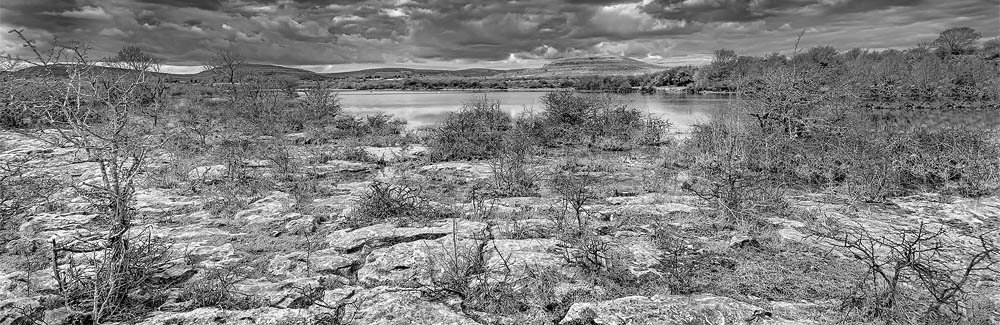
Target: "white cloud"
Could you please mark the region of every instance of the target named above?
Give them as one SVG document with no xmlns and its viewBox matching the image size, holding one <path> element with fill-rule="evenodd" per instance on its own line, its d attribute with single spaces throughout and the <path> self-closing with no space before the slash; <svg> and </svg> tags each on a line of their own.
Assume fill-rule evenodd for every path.
<svg viewBox="0 0 1000 325">
<path fill-rule="evenodd" d="M 332 17 L 332 22 L 335 23 L 354 21 L 359 21 L 363 20 L 363 18 L 356 15 L 348 15 L 346 16 L 337 16 L 333 18 Z"/>
<path fill-rule="evenodd" d="M 78 9 L 58 13 L 50 12 L 46 12 L 47 14 L 66 17 L 82 19 L 101 20 L 108 20 L 112 17 L 103 8 L 95 6 L 84 6 Z"/>
<path fill-rule="evenodd" d="M 165 23 L 158 25 L 164 28 L 173 29 L 178 31 L 189 32 L 199 34 L 205 34 L 204 30 L 198 26 L 184 26 L 174 23 Z"/>
<path fill-rule="evenodd" d="M 686 27 L 687 21 L 681 20 L 659 19 L 651 16 L 643 11 L 643 2 L 638 3 L 625 3 L 606 6 L 600 8 L 589 21 L 598 28 L 606 32 L 621 34 L 627 34 L 643 32 L 667 30 Z"/>
<path fill-rule="evenodd" d="M 398 18 L 399 17 L 405 17 L 408 15 L 402 9 L 396 8 L 392 8 L 394 9 L 382 9 L 382 13 L 390 17 Z"/>
<path fill-rule="evenodd" d="M 128 35 L 128 34 L 121 30 L 117 28 L 103 28 L 99 33 L 99 35 L 111 37 L 124 37 Z"/>
</svg>

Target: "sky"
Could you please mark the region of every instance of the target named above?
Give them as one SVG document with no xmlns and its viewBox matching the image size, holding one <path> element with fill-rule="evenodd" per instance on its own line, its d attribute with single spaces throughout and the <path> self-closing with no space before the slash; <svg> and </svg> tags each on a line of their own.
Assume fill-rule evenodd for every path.
<svg viewBox="0 0 1000 325">
<path fill-rule="evenodd" d="M 25 34 L 44 46 L 54 38 L 88 42 L 91 57 L 105 56 L 125 46 L 136 46 L 161 59 L 167 72 L 196 73 L 217 48 L 233 48 L 245 54 L 250 62 L 298 67 L 319 72 L 334 72 L 376 67 L 444 68 L 535 68 L 553 59 L 591 55 L 618 55 L 669 66 L 707 63 L 716 49 L 729 48 L 744 56 L 793 51 L 798 35 L 804 31 L 799 47 L 830 45 L 839 49 L 864 48 L 872 49 L 905 48 L 934 39 L 938 33 L 950 27 L 969 26 L 991 39 L 1000 33 L 1000 0 L 652 0 L 630 1 L 602 0 L 518 0 L 492 1 L 403 0 L 0 0 L 0 30 L 23 29 Z M 1 33 L 0 52 L 22 55 L 28 54 L 13 34 Z"/>
</svg>

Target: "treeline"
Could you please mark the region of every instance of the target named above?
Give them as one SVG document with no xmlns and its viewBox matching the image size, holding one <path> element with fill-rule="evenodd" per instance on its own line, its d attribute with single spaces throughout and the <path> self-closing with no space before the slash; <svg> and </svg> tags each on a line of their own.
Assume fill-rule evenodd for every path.
<svg viewBox="0 0 1000 325">
<path fill-rule="evenodd" d="M 702 182 L 688 185 L 692 191 L 726 200 L 729 210 L 738 211 L 760 204 L 752 198 L 768 195 L 770 188 L 781 186 L 813 187 L 837 192 L 864 202 L 884 202 L 890 198 L 924 192 L 935 192 L 965 196 L 992 195 L 1000 191 L 1000 147 L 996 141 L 996 122 L 1000 109 L 1000 62 L 995 41 L 981 48 L 974 46 L 977 33 L 962 29 L 968 38 L 963 48 L 942 40 L 905 50 L 868 51 L 856 49 L 842 52 L 828 46 L 817 47 L 787 56 L 772 54 L 761 57 L 739 56 L 728 50 L 717 51 L 715 62 L 699 71 L 694 87 L 735 91 L 741 100 L 728 111 L 693 130 L 686 162 Z M 940 37 L 949 39 L 954 30 L 947 30 Z"/>
<path fill-rule="evenodd" d="M 981 34 L 969 27 L 957 27 L 942 32 L 936 40 L 919 44 L 915 47 L 902 50 L 893 49 L 881 51 L 858 49 L 840 51 L 830 46 L 821 46 L 803 50 L 796 49 L 791 55 L 784 55 L 777 52 L 762 56 L 742 56 L 732 50 L 724 49 L 717 50 L 711 64 L 697 69 L 690 91 L 721 91 L 738 92 L 743 87 L 752 87 L 753 78 L 784 67 L 795 66 L 797 70 L 821 71 L 814 82 L 831 86 L 863 86 L 855 90 L 859 95 L 871 97 L 879 101 L 893 100 L 888 97 L 923 97 L 928 100 L 933 99 L 960 97 L 968 99 L 996 94 L 996 84 L 991 88 L 980 87 L 983 80 L 997 75 L 995 71 L 1000 54 L 1000 40 L 995 38 L 978 45 Z"/>
<path fill-rule="evenodd" d="M 694 82 L 694 77 L 698 68 L 689 66 L 671 68 L 663 71 L 649 74 L 629 76 L 599 76 L 540 78 L 465 77 L 445 76 L 395 78 L 383 79 L 359 78 L 346 78 L 331 80 L 332 88 L 363 90 L 430 90 L 453 89 L 531 89 L 573 88 L 577 90 L 624 93 L 631 92 L 655 92 L 655 87 L 686 86 Z"/>
</svg>

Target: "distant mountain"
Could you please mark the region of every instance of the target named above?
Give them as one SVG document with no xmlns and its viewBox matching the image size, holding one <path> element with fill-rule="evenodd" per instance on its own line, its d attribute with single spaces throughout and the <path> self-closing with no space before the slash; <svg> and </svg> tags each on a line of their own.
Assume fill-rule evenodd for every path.
<svg viewBox="0 0 1000 325">
<path fill-rule="evenodd" d="M 430 77 L 477 78 L 503 79 L 508 78 L 547 78 L 622 75 L 639 75 L 668 69 L 665 67 L 624 57 L 610 56 L 589 56 L 555 60 L 539 68 L 502 70 L 498 69 L 477 68 L 457 70 L 398 68 L 378 68 L 336 73 L 318 73 L 302 69 L 268 64 L 247 64 L 240 67 L 243 72 L 249 72 L 262 77 L 280 78 L 284 77 L 300 80 L 397 79 Z M 59 64 L 46 67 L 30 67 L 9 73 L 25 76 L 67 76 L 70 65 Z M 176 80 L 196 80 L 207 81 L 212 80 L 218 68 L 193 74 L 179 74 L 157 73 L 157 75 Z M 96 67 L 105 72 L 125 72 L 122 68 Z"/>
<path fill-rule="evenodd" d="M 439 76 L 460 77 L 488 77 L 512 71 L 513 70 L 503 70 L 479 68 L 456 70 L 423 69 L 401 68 L 375 68 L 363 70 L 321 74 L 326 77 L 334 79 L 357 78 L 384 79 L 405 78 Z"/>
<path fill-rule="evenodd" d="M 71 69 L 77 65 L 69 64 L 51 64 L 53 65 L 41 66 L 32 66 L 9 72 L 5 72 L 19 78 L 50 77 L 68 77 Z M 135 70 L 129 70 L 111 67 L 92 66 L 93 72 L 112 74 L 118 74 Z M 181 76 L 164 73 L 151 72 L 153 75 L 169 77 L 179 77 Z"/>
<path fill-rule="evenodd" d="M 509 77 L 534 78 L 597 76 L 622 75 L 640 75 L 664 70 L 668 67 L 652 64 L 625 57 L 603 55 L 558 59 L 553 61 L 539 68 L 528 69 L 510 74 Z"/>
<path fill-rule="evenodd" d="M 322 79 L 321 75 L 315 72 L 302 69 L 274 65 L 260 64 L 247 64 L 239 66 L 240 72 L 249 72 L 264 77 L 270 77 L 285 76 L 297 79 Z M 213 68 L 213 69 L 202 71 L 191 76 L 196 79 L 211 79 L 216 72 L 215 70 L 223 68 Z"/>
</svg>

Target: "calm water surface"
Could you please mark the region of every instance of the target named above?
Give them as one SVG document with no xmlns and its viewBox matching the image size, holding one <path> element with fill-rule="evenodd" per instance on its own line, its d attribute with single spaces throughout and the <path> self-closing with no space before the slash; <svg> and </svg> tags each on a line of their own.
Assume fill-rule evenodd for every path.
<svg viewBox="0 0 1000 325">
<path fill-rule="evenodd" d="M 539 100 L 546 92 L 497 92 L 487 93 L 463 91 L 340 91 L 339 95 L 344 111 L 364 115 L 382 112 L 396 116 L 408 121 L 408 127 L 415 129 L 443 121 L 449 112 L 458 111 L 464 103 L 483 96 L 500 101 L 502 109 L 514 115 L 524 111 L 542 112 L 543 106 Z M 630 106 L 668 120 L 674 125 L 673 130 L 685 132 L 694 124 L 706 121 L 713 112 L 723 109 L 733 100 L 732 96 L 712 94 L 698 95 L 657 93 L 659 94 L 635 94 L 613 95 L 615 99 L 629 104 Z"/>
</svg>

